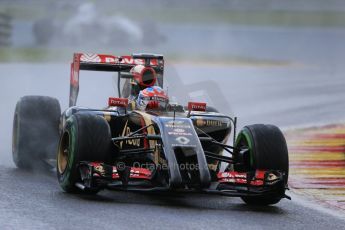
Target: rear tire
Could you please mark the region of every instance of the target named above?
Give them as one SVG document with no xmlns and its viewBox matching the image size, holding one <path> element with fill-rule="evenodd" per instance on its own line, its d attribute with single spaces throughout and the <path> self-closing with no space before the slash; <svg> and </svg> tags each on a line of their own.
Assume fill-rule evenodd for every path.
<svg viewBox="0 0 345 230">
<path fill-rule="evenodd" d="M 57 99 L 45 96 L 24 96 L 17 102 L 14 116 L 12 142 L 12 154 L 14 163 L 18 168 L 25 169 L 31 169 L 43 166 L 48 164 L 43 164 L 43 159 L 54 158 L 59 140 L 59 125 L 61 112 L 60 105 Z"/>
<path fill-rule="evenodd" d="M 99 188 L 82 190 L 78 189 L 75 185 L 77 182 L 81 182 L 80 173 L 78 169 L 78 165 L 80 161 L 104 162 L 108 159 L 111 140 L 111 134 L 110 127 L 106 120 L 102 117 L 97 115 L 81 113 L 73 115 L 67 120 L 60 139 L 57 157 L 57 175 L 59 183 L 63 190 L 69 193 L 81 192 L 88 194 L 92 193 L 93 195 L 99 191 Z"/>
<path fill-rule="evenodd" d="M 279 170 L 285 173 L 284 178 L 284 182 L 279 190 L 275 195 L 255 197 L 241 197 L 245 203 L 255 205 L 269 205 L 278 203 L 281 199 L 285 192 L 285 186 L 287 185 L 288 179 L 289 168 L 288 151 L 286 141 L 282 133 L 278 127 L 271 125 L 256 124 L 244 127 L 237 137 L 235 146 L 240 149 L 245 148 L 249 148 L 249 161 L 245 167 L 249 170 L 263 169 L 270 170 Z"/>
</svg>

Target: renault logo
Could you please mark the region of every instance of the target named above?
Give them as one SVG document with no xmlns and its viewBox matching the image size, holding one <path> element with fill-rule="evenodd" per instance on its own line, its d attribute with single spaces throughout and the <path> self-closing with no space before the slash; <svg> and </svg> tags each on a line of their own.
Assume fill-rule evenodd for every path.
<svg viewBox="0 0 345 230">
<path fill-rule="evenodd" d="M 185 145 L 189 143 L 191 141 L 189 139 L 183 136 L 179 136 L 181 137 L 177 137 L 175 140 L 181 144 Z"/>
</svg>

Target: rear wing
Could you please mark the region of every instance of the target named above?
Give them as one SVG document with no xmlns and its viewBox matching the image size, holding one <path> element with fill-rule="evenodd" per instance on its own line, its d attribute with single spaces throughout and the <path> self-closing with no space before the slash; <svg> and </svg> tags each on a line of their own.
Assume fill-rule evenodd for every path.
<svg viewBox="0 0 345 230">
<path fill-rule="evenodd" d="M 164 59 L 162 55 L 152 54 L 135 54 L 128 56 L 118 56 L 103 54 L 94 54 L 78 53 L 74 53 L 73 60 L 71 64 L 70 87 L 70 93 L 69 106 L 75 106 L 77 99 L 79 91 L 79 74 L 80 70 L 98 71 L 119 72 L 129 72 L 134 66 L 139 65 L 143 65 L 152 67 L 156 72 L 157 74 L 161 74 L 163 77 L 164 69 Z M 160 85 L 163 86 L 163 79 L 160 79 Z"/>
</svg>

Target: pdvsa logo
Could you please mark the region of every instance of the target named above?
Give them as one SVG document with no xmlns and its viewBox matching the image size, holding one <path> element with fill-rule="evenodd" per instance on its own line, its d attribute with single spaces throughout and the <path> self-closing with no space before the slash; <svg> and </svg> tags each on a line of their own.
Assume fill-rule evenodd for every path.
<svg viewBox="0 0 345 230">
<path fill-rule="evenodd" d="M 97 62 L 97 63 L 101 62 L 101 58 L 96 54 L 84 54 L 80 57 L 80 61 L 87 62 Z"/>
</svg>

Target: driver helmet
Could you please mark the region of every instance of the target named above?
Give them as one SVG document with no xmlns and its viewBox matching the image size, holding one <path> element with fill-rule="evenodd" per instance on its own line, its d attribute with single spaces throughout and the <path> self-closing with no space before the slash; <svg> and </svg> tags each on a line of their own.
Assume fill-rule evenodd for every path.
<svg viewBox="0 0 345 230">
<path fill-rule="evenodd" d="M 136 101 L 136 106 L 141 110 L 149 109 L 166 110 L 169 103 L 169 99 L 167 95 L 163 89 L 161 87 L 157 86 L 152 86 L 154 87 L 149 87 L 144 89 L 140 91 L 138 97 Z"/>
</svg>

